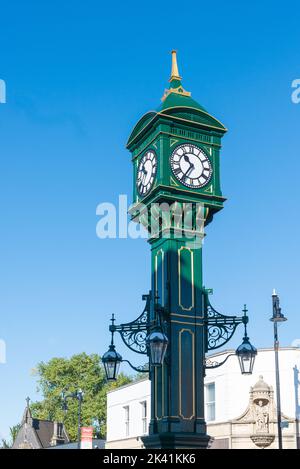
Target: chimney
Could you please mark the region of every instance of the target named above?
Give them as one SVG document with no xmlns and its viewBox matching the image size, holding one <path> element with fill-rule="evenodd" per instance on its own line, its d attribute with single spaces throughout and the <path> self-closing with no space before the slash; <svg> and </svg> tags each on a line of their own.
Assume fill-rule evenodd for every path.
<svg viewBox="0 0 300 469">
<path fill-rule="evenodd" d="M 55 421 L 53 423 L 53 435 L 51 441 L 51 446 L 56 446 L 65 442 L 64 433 L 63 423 Z"/>
</svg>

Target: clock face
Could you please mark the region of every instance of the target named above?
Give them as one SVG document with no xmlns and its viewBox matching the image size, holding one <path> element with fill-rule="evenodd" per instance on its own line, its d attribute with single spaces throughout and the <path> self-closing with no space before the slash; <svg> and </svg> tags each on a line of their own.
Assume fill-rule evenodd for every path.
<svg viewBox="0 0 300 469">
<path fill-rule="evenodd" d="M 148 150 L 143 156 L 140 161 L 138 166 L 137 173 L 137 178 L 136 182 L 138 191 L 141 196 L 145 196 L 151 189 L 153 185 L 157 169 L 157 158 L 155 152 L 152 150 Z"/>
<path fill-rule="evenodd" d="M 173 174 L 182 184 L 188 187 L 197 189 L 203 187 L 210 181 L 212 173 L 212 167 L 210 162 L 203 150 L 196 146 L 191 144 L 185 144 L 177 147 L 173 152 L 170 158 L 170 163 Z"/>
</svg>

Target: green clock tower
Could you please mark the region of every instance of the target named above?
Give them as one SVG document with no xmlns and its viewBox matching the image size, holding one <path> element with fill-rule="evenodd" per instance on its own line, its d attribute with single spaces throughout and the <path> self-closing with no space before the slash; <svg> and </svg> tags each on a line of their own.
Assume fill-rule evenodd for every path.
<svg viewBox="0 0 300 469">
<path fill-rule="evenodd" d="M 133 174 L 133 202 L 130 212 L 133 219 L 147 227 L 149 231 L 149 241 L 151 248 L 152 268 L 150 312 L 150 322 L 157 320 L 157 310 L 162 312 L 163 326 L 169 341 L 166 357 L 162 366 L 150 368 L 152 405 L 149 435 L 143 438 L 146 448 L 205 448 L 208 444 L 204 414 L 203 382 L 205 370 L 204 362 L 207 349 L 207 329 L 205 325 L 206 292 L 203 287 L 202 266 L 202 249 L 203 227 L 212 221 L 214 214 L 223 208 L 224 199 L 220 185 L 220 158 L 221 140 L 226 131 L 224 125 L 209 113 L 191 97 L 191 93 L 183 88 L 177 65 L 176 51 L 172 51 L 172 66 L 169 88 L 165 90 L 160 107 L 155 111 L 148 112 L 136 124 L 128 140 L 127 147 L 132 154 Z"/>
</svg>

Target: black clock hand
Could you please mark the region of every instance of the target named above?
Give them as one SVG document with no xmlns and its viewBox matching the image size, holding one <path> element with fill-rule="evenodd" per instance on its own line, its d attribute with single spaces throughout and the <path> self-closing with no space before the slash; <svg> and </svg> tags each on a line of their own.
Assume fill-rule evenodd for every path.
<svg viewBox="0 0 300 469">
<path fill-rule="evenodd" d="M 188 156 L 186 155 L 188 154 L 184 154 L 184 160 L 187 162 L 191 164 Z"/>
<path fill-rule="evenodd" d="M 148 172 L 144 167 L 142 168 L 143 176 L 141 183 L 144 185 L 144 182 L 147 177 Z"/>
<path fill-rule="evenodd" d="M 190 167 L 188 169 L 184 174 L 182 178 L 184 180 L 186 180 L 188 176 L 188 173 L 194 169 L 194 164 L 191 163 Z"/>
<path fill-rule="evenodd" d="M 186 155 L 188 154 L 184 154 L 183 157 L 185 161 L 186 162 L 190 164 L 190 167 L 189 168 L 184 175 L 185 179 L 186 178 L 189 171 L 193 169 L 194 169 L 194 164 L 192 163 L 191 162 L 188 156 Z"/>
<path fill-rule="evenodd" d="M 185 177 L 187 177 L 190 172 L 194 169 L 194 164 L 191 164 L 190 168 L 188 170 L 185 174 Z"/>
</svg>

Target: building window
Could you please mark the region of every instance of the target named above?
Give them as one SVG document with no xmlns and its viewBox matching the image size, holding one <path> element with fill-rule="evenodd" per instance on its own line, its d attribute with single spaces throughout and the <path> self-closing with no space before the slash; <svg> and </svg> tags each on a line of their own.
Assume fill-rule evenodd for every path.
<svg viewBox="0 0 300 469">
<path fill-rule="evenodd" d="M 206 403 L 206 418 L 207 422 L 215 420 L 215 383 L 210 383 L 205 386 L 205 391 L 206 397 L 205 395 Z"/>
<path fill-rule="evenodd" d="M 129 435 L 129 406 L 125 406 L 124 408 L 125 416 L 125 436 L 128 437 Z"/>
<path fill-rule="evenodd" d="M 64 437 L 63 436 L 63 424 L 61 423 L 57 423 L 57 436 L 60 438 Z"/>
<path fill-rule="evenodd" d="M 147 401 L 143 401 L 142 403 L 141 401 L 142 411 L 142 432 L 143 434 L 147 434 L 148 433 L 147 422 Z"/>
</svg>

